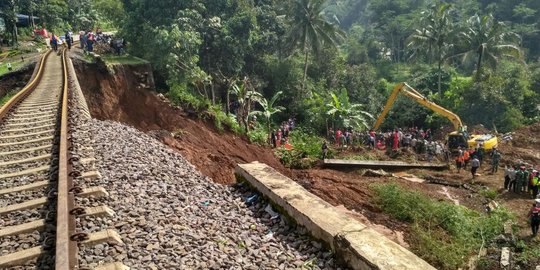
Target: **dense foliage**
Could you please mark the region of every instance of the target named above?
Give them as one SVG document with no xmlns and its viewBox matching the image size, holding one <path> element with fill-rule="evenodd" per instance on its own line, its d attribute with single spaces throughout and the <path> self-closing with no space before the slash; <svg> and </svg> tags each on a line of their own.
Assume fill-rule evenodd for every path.
<svg viewBox="0 0 540 270">
<path fill-rule="evenodd" d="M 236 95 L 234 90 L 245 86 L 265 98 L 266 104 L 278 92 L 283 92 L 274 106 L 283 106 L 283 110 L 273 111 L 272 120 L 276 122 L 295 116 L 300 124 L 322 132 L 330 125 L 345 126 L 354 123 L 356 128 L 370 126 L 373 120 L 366 113 L 378 116 L 390 90 L 396 83 L 405 81 L 434 101 L 457 113 L 469 126 L 479 124 L 502 131 L 507 131 L 539 119 L 540 83 L 540 34 L 538 30 L 540 2 L 533 0 L 514 1 L 456 0 L 439 1 L 427 0 L 223 0 L 161 0 L 7 0 L 0 3 L 0 9 L 8 29 L 12 29 L 15 13 L 22 13 L 40 17 L 40 22 L 53 29 L 85 29 L 98 26 L 118 30 L 129 42 L 128 51 L 151 62 L 155 68 L 157 81 L 161 91 L 190 96 L 221 108 L 225 113 L 238 114 L 239 102 L 253 102 L 237 121 L 246 127 L 245 118 L 253 111 L 266 111 L 257 101 Z M 386 128 L 415 125 L 436 128 L 450 123 L 405 98 L 399 98 L 385 124 Z M 337 108 L 337 97 L 348 103 L 349 108 Z M 328 113 L 332 108 L 338 111 Z"/>
</svg>

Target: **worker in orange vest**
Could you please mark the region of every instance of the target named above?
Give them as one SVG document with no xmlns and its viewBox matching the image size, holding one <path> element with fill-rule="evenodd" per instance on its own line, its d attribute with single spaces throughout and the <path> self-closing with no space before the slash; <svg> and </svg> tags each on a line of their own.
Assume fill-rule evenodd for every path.
<svg viewBox="0 0 540 270">
<path fill-rule="evenodd" d="M 459 173 L 461 169 L 464 165 L 464 156 L 462 155 L 458 155 L 456 158 L 456 164 L 457 172 Z"/>
<path fill-rule="evenodd" d="M 470 160 L 470 154 L 469 150 L 464 150 L 463 153 L 463 169 L 467 170 L 467 166 Z"/>
</svg>

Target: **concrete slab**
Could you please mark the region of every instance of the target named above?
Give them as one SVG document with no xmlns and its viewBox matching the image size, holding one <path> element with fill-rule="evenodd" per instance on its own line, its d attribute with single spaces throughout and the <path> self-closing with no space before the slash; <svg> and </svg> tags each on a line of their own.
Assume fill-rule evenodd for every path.
<svg viewBox="0 0 540 270">
<path fill-rule="evenodd" d="M 352 160 L 330 159 L 324 159 L 324 165 L 328 167 L 357 167 L 361 168 L 384 169 L 409 169 L 413 168 L 434 169 L 441 170 L 447 168 L 447 164 L 423 163 L 409 163 L 397 161 L 383 161 L 361 160 Z"/>
<path fill-rule="evenodd" d="M 422 269 L 429 270 L 435 268 L 406 249 L 351 217 L 335 208 L 325 201 L 306 190 L 298 184 L 265 164 L 256 162 L 248 164 L 239 164 L 236 168 L 237 175 L 245 179 L 260 192 L 267 197 L 277 205 L 299 224 L 307 228 L 313 236 L 325 242 L 336 252 L 337 258 L 343 261 L 353 269 L 384 269 L 393 270 Z"/>
</svg>

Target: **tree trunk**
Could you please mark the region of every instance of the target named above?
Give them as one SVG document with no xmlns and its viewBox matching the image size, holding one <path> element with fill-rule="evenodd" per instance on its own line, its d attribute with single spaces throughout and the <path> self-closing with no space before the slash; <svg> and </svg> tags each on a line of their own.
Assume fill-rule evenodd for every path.
<svg viewBox="0 0 540 270">
<path fill-rule="evenodd" d="M 441 71 L 442 60 L 440 54 L 440 50 L 439 48 L 438 65 L 438 93 L 440 98 L 442 98 L 442 94 L 441 83 L 441 75 L 442 69 Z"/>
<path fill-rule="evenodd" d="M 305 51 L 305 55 L 304 72 L 302 82 L 301 91 L 303 94 L 303 89 L 304 91 L 307 75 L 308 63 L 308 59 L 309 51 L 306 46 L 304 49 Z"/>
<path fill-rule="evenodd" d="M 267 118 L 267 124 L 268 136 L 268 140 L 267 141 L 269 145 L 270 143 L 270 146 L 272 142 L 271 138 L 272 140 L 271 131 L 270 118 Z"/>
<path fill-rule="evenodd" d="M 35 24 L 35 22 L 33 14 L 33 8 L 32 11 L 30 13 L 30 20 L 32 28 L 32 30 L 35 30 L 36 29 Z M 32 5 L 31 3 L 30 5 Z"/>
<path fill-rule="evenodd" d="M 228 117 L 230 114 L 230 88 L 227 88 L 226 93 L 226 113 Z"/>
<path fill-rule="evenodd" d="M 211 83 L 211 91 L 212 105 L 215 105 L 215 88 L 213 83 Z"/>
<path fill-rule="evenodd" d="M 480 78 L 481 68 L 481 64 L 484 51 L 484 46 L 482 43 L 478 49 L 478 55 L 477 70 L 476 79 L 479 80 Z"/>
<path fill-rule="evenodd" d="M 14 29 L 13 34 L 13 47 L 18 47 L 18 30 L 15 22 L 14 26 L 13 31 Z"/>
</svg>

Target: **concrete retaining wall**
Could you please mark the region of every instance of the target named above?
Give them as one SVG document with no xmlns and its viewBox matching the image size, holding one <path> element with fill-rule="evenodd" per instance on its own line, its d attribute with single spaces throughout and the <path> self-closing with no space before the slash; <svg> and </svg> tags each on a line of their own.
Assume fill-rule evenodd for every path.
<svg viewBox="0 0 540 270">
<path fill-rule="evenodd" d="M 418 269 L 427 270 L 435 268 L 409 251 L 370 228 L 342 212 L 336 210 L 333 206 L 306 190 L 298 184 L 265 164 L 255 162 L 247 164 L 239 164 L 236 168 L 236 174 L 244 178 L 260 192 L 285 210 L 297 223 L 306 227 L 313 236 L 329 244 L 339 259 L 343 261 L 353 269 L 388 269 L 397 270 Z"/>
</svg>

